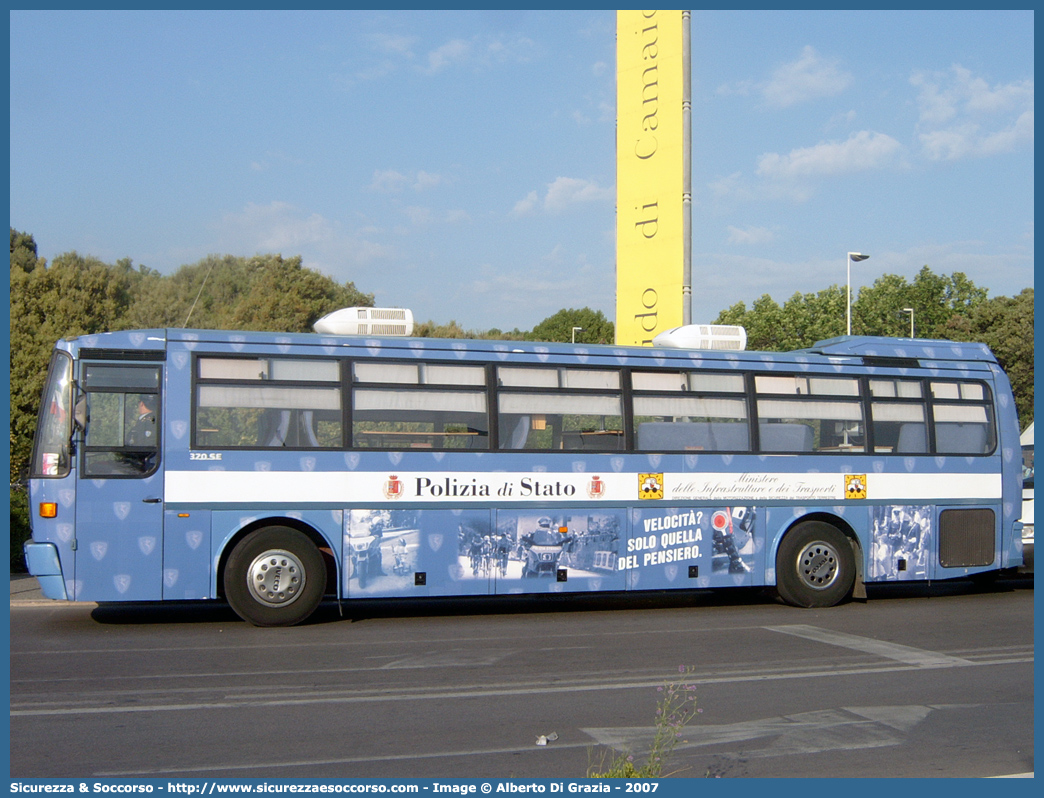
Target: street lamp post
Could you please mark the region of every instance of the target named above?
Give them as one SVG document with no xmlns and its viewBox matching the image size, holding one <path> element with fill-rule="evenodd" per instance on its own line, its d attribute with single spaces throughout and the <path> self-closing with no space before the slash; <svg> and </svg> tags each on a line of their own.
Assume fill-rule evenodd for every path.
<svg viewBox="0 0 1044 798">
<path fill-rule="evenodd" d="M 577 331 L 578 332 L 582 332 L 583 328 L 574 326 L 573 328 L 572 326 L 572 343 L 575 344 L 575 339 Z"/>
<path fill-rule="evenodd" d="M 914 309 L 909 307 L 901 309 L 902 311 L 910 314 L 910 337 L 912 340 L 915 336 L 914 317 Z"/>
<path fill-rule="evenodd" d="M 848 252 L 846 262 L 847 284 L 847 301 L 846 324 L 846 334 L 850 336 L 852 332 L 851 325 L 851 307 L 852 303 L 851 294 L 851 263 L 865 260 L 869 258 L 869 255 L 853 252 Z"/>
</svg>

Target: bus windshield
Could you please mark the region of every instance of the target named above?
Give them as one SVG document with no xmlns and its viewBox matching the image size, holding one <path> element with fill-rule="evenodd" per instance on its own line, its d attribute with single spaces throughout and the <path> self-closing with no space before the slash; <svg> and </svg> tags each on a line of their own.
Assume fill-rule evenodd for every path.
<svg viewBox="0 0 1044 798">
<path fill-rule="evenodd" d="M 56 352 L 52 359 L 42 400 L 30 474 L 34 477 L 46 477 L 61 476 L 69 472 L 72 429 L 72 360 L 67 354 Z"/>
</svg>

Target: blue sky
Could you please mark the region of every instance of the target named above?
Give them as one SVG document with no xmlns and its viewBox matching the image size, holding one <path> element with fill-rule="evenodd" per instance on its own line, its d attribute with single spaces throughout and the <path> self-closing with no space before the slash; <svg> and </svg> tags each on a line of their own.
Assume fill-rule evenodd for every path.
<svg viewBox="0 0 1044 798">
<path fill-rule="evenodd" d="M 125 257 L 168 274 L 209 254 L 280 253 L 376 296 L 377 304 L 410 307 L 419 320 L 456 321 L 468 329 L 528 329 L 561 308 L 590 306 L 613 318 L 615 301 L 615 15 L 613 11 L 39 12 L 11 12 L 11 226 L 33 234 L 44 258 L 74 250 L 112 262 Z M 1033 12 L 747 12 L 692 12 L 693 177 L 693 321 L 710 321 L 724 308 L 768 294 L 781 303 L 794 294 L 844 284 L 847 251 L 871 254 L 853 273 L 853 289 L 889 272 L 912 279 L 924 264 L 940 275 L 961 271 L 996 297 L 1033 286 Z"/>
</svg>

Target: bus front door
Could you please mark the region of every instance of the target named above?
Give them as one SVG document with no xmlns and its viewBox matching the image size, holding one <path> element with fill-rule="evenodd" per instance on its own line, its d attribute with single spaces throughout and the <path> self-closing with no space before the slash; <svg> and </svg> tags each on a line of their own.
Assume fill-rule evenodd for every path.
<svg viewBox="0 0 1044 798">
<path fill-rule="evenodd" d="M 81 453 L 76 502 L 76 565 L 73 600 L 104 601 L 161 600 L 162 594 L 163 466 L 160 447 L 162 366 L 131 363 L 81 362 L 80 386 L 86 391 L 87 423 Z"/>
</svg>

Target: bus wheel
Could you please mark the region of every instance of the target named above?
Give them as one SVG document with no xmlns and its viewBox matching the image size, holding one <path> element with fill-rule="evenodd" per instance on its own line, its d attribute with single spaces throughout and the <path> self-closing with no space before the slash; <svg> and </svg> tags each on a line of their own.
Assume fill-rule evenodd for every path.
<svg viewBox="0 0 1044 798">
<path fill-rule="evenodd" d="M 268 527 L 250 534 L 236 545 L 227 561 L 223 579 L 226 599 L 237 614 L 245 620 L 257 626 L 288 626 L 304 621 L 321 602 L 327 580 L 325 563 L 319 550 L 305 534 L 287 527 Z"/>
<path fill-rule="evenodd" d="M 801 607 L 831 607 L 844 600 L 851 593 L 855 576 L 855 558 L 849 541 L 836 527 L 821 521 L 808 521 L 797 526 L 785 535 L 778 549 L 776 560 L 776 586 L 780 596 L 786 603 Z"/>
</svg>

